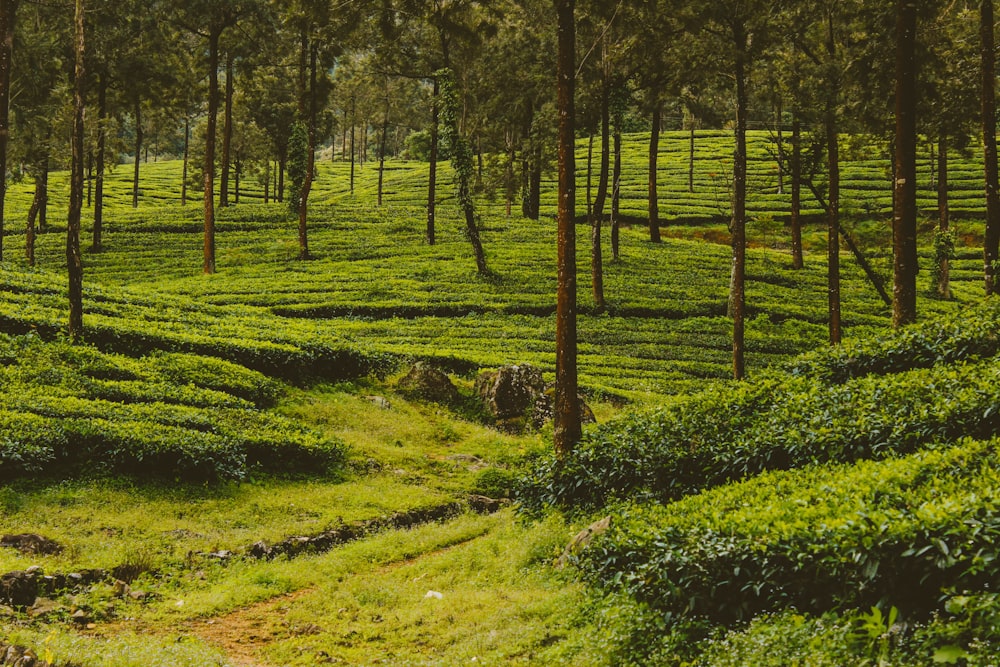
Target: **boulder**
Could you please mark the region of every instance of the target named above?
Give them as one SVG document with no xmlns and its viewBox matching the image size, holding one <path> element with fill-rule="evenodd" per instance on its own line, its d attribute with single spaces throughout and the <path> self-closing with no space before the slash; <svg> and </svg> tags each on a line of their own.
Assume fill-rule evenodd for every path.
<svg viewBox="0 0 1000 667">
<path fill-rule="evenodd" d="M 502 367 L 496 371 L 485 371 L 478 376 L 475 383 L 475 391 L 482 401 L 489 414 L 499 421 L 526 416 L 529 410 L 544 391 L 545 385 L 541 370 L 529 364 L 517 364 Z"/>
<path fill-rule="evenodd" d="M 554 385 L 548 385 L 544 392 L 534 403 L 532 407 L 531 419 L 532 425 L 536 428 L 540 428 L 545 424 L 554 419 L 554 404 L 555 390 Z M 596 418 L 592 410 L 586 403 L 583 396 L 577 395 L 580 403 L 581 421 L 582 424 L 596 423 Z"/>
<path fill-rule="evenodd" d="M 11 534 L 0 536 L 0 546 L 17 549 L 21 554 L 38 555 L 55 555 L 61 553 L 63 547 L 55 541 L 36 534 L 28 533 L 22 534 Z"/>
<path fill-rule="evenodd" d="M 458 400 L 459 396 L 457 389 L 447 374 L 423 362 L 417 362 L 397 384 L 397 389 L 406 396 L 438 403 L 452 403 Z"/>
<path fill-rule="evenodd" d="M 38 595 L 38 581 L 35 574 L 24 571 L 14 571 L 0 576 L 0 601 L 5 603 L 17 609 L 31 607 L 34 603 Z"/>
</svg>

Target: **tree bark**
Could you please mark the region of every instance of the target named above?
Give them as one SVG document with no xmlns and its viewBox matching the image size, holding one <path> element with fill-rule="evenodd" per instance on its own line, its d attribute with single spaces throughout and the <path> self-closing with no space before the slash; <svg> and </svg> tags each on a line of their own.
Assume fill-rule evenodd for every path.
<svg viewBox="0 0 1000 667">
<path fill-rule="evenodd" d="M 732 249 L 732 269 L 730 303 L 733 322 L 733 375 L 736 380 L 744 379 L 745 373 L 744 333 L 745 304 L 746 200 L 746 173 L 747 168 L 746 137 L 747 118 L 746 60 L 747 37 L 741 24 L 733 24 L 736 52 L 734 69 L 736 88 L 736 117 L 733 186 Z"/>
<path fill-rule="evenodd" d="M 187 186 L 189 155 L 190 133 L 190 120 L 188 116 L 185 116 L 184 129 L 185 127 L 184 138 L 183 160 L 181 193 L 181 205 L 187 205 Z"/>
<path fill-rule="evenodd" d="M 692 115 L 692 124 L 689 130 L 689 142 L 688 187 L 689 194 L 694 192 L 695 149 L 695 134 L 694 119 Z"/>
<path fill-rule="evenodd" d="M 947 131 L 942 128 L 938 140 L 937 171 L 937 198 L 939 217 L 939 231 L 943 234 L 947 234 L 950 229 L 950 218 L 948 184 L 948 138 Z M 938 282 L 936 289 L 939 296 L 945 299 L 951 299 L 950 284 L 950 259 L 946 257 L 939 257 L 939 265 Z"/>
<path fill-rule="evenodd" d="M 654 243 L 661 243 L 658 207 L 658 190 L 657 186 L 658 170 L 658 156 L 662 114 L 662 104 L 658 102 L 653 107 L 648 162 L 648 213 L 649 235 L 650 241 Z"/>
<path fill-rule="evenodd" d="M 204 187 L 203 209 L 204 213 L 204 254 L 203 270 L 204 274 L 214 274 L 216 270 L 215 241 L 214 178 L 217 118 L 219 99 L 218 75 L 219 43 L 221 28 L 214 27 L 209 34 L 209 82 L 207 123 L 205 147 L 205 157 L 203 181 Z"/>
<path fill-rule="evenodd" d="M 6 189 L 6 177 L 1 177 L 7 173 L 7 151 L 9 140 L 9 114 L 12 61 L 16 15 L 17 10 L 20 0 L 0 0 L 0 261 L 3 257 L 4 208 Z"/>
<path fill-rule="evenodd" d="M 432 96 L 430 139 L 429 174 L 428 182 L 427 215 L 426 236 L 428 244 L 433 246 L 435 242 L 436 191 L 436 179 L 438 155 L 439 129 L 439 99 L 440 87 L 436 77 L 433 82 Z"/>
<path fill-rule="evenodd" d="M 829 183 L 828 187 L 829 195 L 827 216 L 828 222 L 828 293 L 829 339 L 832 346 L 841 343 L 841 312 L 839 214 L 840 180 L 839 159 L 839 144 L 836 109 L 839 95 L 839 82 L 835 69 L 836 48 L 834 38 L 833 17 L 832 12 L 828 16 L 827 48 L 831 71 L 827 79 L 828 93 L 825 116 Z"/>
<path fill-rule="evenodd" d="M 382 130 L 380 140 L 378 176 L 378 187 L 377 198 L 378 206 L 381 207 L 383 203 L 383 190 L 384 176 L 385 158 L 387 149 L 389 120 L 389 105 L 388 82 L 387 79 Z"/>
<path fill-rule="evenodd" d="M 897 31 L 895 111 L 896 117 L 893 240 L 894 255 L 893 326 L 898 327 L 914 322 L 916 318 L 916 278 L 917 268 L 916 227 L 917 212 L 916 197 L 916 149 L 917 135 L 915 110 L 917 101 L 916 88 L 916 64 L 915 55 L 917 12 L 914 0 L 897 0 Z"/>
<path fill-rule="evenodd" d="M 793 114 L 791 142 L 792 146 L 792 154 L 790 159 L 791 181 L 791 204 L 790 219 L 793 268 L 799 270 L 804 267 L 802 241 L 801 207 L 802 164 L 801 159 L 801 119 L 797 110 Z"/>
<path fill-rule="evenodd" d="M 994 15 L 993 0 L 981 0 L 980 11 L 981 71 L 981 115 L 985 165 L 986 215 L 984 250 L 985 293 L 989 295 L 1000 291 L 996 274 L 998 257 L 1000 257 L 1000 179 L 998 175 L 997 139 L 996 132 L 995 56 Z"/>
<path fill-rule="evenodd" d="M 102 71 L 98 77 L 98 122 L 95 191 L 94 196 L 94 214 L 91 252 L 101 252 L 103 245 L 104 172 L 105 171 L 107 123 L 107 80 L 105 75 Z"/>
<path fill-rule="evenodd" d="M 353 196 L 355 187 L 355 172 L 357 152 L 355 144 L 356 132 L 356 101 L 352 96 L 352 115 L 350 133 L 350 150 L 351 154 L 350 163 L 350 192 Z"/>
<path fill-rule="evenodd" d="M 317 109 L 316 89 L 317 67 L 317 46 L 313 43 L 309 48 L 309 62 L 308 107 L 305 111 L 307 116 L 307 161 L 305 178 L 300 193 L 298 210 L 299 218 L 299 260 L 305 260 L 310 259 L 307 230 L 308 201 L 315 172 L 316 119 Z"/>
<path fill-rule="evenodd" d="M 611 223 L 610 237 L 612 250 L 612 257 L 616 262 L 620 257 L 620 190 L 622 165 L 621 161 L 622 137 L 619 118 L 616 118 L 614 137 L 614 156 L 612 188 Z"/>
<path fill-rule="evenodd" d="M 555 0 L 558 17 L 557 99 L 559 118 L 559 132 L 558 169 L 559 173 L 558 230 L 558 275 L 556 329 L 556 369 L 554 446 L 558 456 L 563 457 L 573 450 L 582 435 L 578 389 L 577 361 L 576 292 L 575 187 L 574 83 L 575 65 L 574 0 Z"/>
<path fill-rule="evenodd" d="M 225 70 L 226 78 L 224 108 L 223 137 L 220 170 L 220 193 L 219 208 L 229 207 L 229 188 L 232 130 L 232 109 L 234 90 L 234 79 L 233 56 L 230 50 L 226 56 Z"/>
<path fill-rule="evenodd" d="M 143 137 L 141 113 L 141 99 L 137 96 L 134 101 L 135 137 L 135 147 L 134 166 L 132 196 L 132 207 L 137 209 L 138 205 L 140 165 L 140 156 L 142 147 Z"/>
<path fill-rule="evenodd" d="M 83 338 L 83 316 L 82 293 L 83 270 L 80 243 L 80 234 L 84 184 L 84 94 L 85 72 L 84 0 L 75 0 L 75 25 L 74 110 L 71 141 L 71 182 L 67 229 L 66 255 L 68 270 L 68 285 L 69 307 L 68 332 L 71 343 L 80 343 Z"/>
</svg>

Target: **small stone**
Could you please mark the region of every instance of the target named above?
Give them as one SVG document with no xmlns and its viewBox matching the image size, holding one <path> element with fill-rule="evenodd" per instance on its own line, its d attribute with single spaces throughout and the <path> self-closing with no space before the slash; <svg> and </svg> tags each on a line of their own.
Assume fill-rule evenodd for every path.
<svg viewBox="0 0 1000 667">
<path fill-rule="evenodd" d="M 140 590 L 128 591 L 128 595 L 132 600 L 139 601 L 144 601 L 148 597 L 148 593 L 144 591 Z"/>
<path fill-rule="evenodd" d="M 378 407 L 382 409 L 387 410 L 391 409 L 390 402 L 386 398 L 379 396 L 365 396 L 366 400 Z"/>
<path fill-rule="evenodd" d="M 437 591 L 429 590 L 423 597 L 433 599 L 443 599 L 443 594 Z"/>
<path fill-rule="evenodd" d="M 88 613 L 82 609 L 79 609 L 71 615 L 71 620 L 78 625 L 84 626 L 92 622 L 92 619 Z"/>
</svg>

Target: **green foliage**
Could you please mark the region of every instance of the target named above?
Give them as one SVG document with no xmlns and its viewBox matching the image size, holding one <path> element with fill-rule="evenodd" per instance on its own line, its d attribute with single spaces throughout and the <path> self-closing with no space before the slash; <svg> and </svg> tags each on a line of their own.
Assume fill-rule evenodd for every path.
<svg viewBox="0 0 1000 667">
<path fill-rule="evenodd" d="M 968 434 L 986 438 L 1000 431 L 1000 363 L 990 360 L 976 364 L 913 370 L 892 375 L 859 377 L 834 386 L 811 378 L 774 375 L 731 388 L 715 389 L 654 412 L 632 414 L 587 434 L 576 450 L 559 460 L 551 457 L 541 460 L 520 492 L 526 507 L 537 508 L 544 504 L 587 508 L 598 507 L 617 498 L 646 498 L 665 501 L 769 470 L 792 468 L 819 462 L 879 458 L 911 452 L 932 442 L 954 440 Z"/>
<path fill-rule="evenodd" d="M 954 231 L 950 229 L 946 230 L 937 229 L 933 238 L 933 258 L 930 266 L 929 279 L 929 292 L 936 294 L 942 277 L 942 262 L 949 262 L 955 258 L 955 251 L 956 235 Z"/>
<path fill-rule="evenodd" d="M 32 335 L 15 337 L 0 334 L 0 478 L 7 480 L 28 476 L 64 477 L 82 474 L 127 474 L 141 479 L 158 478 L 196 480 L 241 479 L 254 470 L 281 473 L 317 472 L 329 469 L 343 457 L 340 445 L 289 420 L 256 411 L 253 406 L 272 403 L 282 391 L 279 384 L 258 373 L 229 362 L 183 354 L 159 353 L 138 360 L 61 342 L 47 343 Z"/>
<path fill-rule="evenodd" d="M 286 200 L 291 213 L 298 214 L 302 190 L 307 175 L 308 161 L 308 136 L 307 129 L 303 123 L 297 121 L 292 127 L 288 148 L 287 175 L 288 180 Z"/>
<path fill-rule="evenodd" d="M 995 582 L 1000 514 L 994 491 L 1000 479 L 1000 441 L 966 441 L 955 447 L 918 453 L 902 459 L 766 474 L 749 481 L 724 487 L 665 506 L 633 505 L 620 508 L 610 530 L 581 554 L 580 568 L 586 578 L 611 590 L 621 591 L 673 618 L 692 615 L 727 624 L 790 606 L 802 611 L 822 612 L 831 608 L 866 607 L 889 600 L 909 615 L 932 611 L 941 593 L 949 588 L 978 590 Z"/>
</svg>

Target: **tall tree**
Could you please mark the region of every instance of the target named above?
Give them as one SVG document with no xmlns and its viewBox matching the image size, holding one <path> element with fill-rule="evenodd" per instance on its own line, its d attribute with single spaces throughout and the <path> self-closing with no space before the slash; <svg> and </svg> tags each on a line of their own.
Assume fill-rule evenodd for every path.
<svg viewBox="0 0 1000 667">
<path fill-rule="evenodd" d="M 73 77 L 74 100 L 73 104 L 71 182 L 71 186 L 67 228 L 66 254 L 69 278 L 68 282 L 69 308 L 68 334 L 71 342 L 81 342 L 83 337 L 83 320 L 82 287 L 83 273 L 80 240 L 81 214 L 83 205 L 84 171 L 84 104 L 85 66 L 84 0 L 75 0 L 74 41 L 75 63 Z"/>
<path fill-rule="evenodd" d="M 577 370 L 575 199 L 575 138 L 574 119 L 575 39 L 574 0 L 555 0 L 558 28 L 557 86 L 559 123 L 558 178 L 558 283 L 556 329 L 556 376 L 554 446 L 558 455 L 563 456 L 571 452 L 582 435 Z"/>
<path fill-rule="evenodd" d="M 19 0 L 0 0 L 0 261 L 3 257 L 4 207 L 6 189 L 7 153 L 9 138 L 9 115 L 12 62 L 16 16 Z"/>
<path fill-rule="evenodd" d="M 914 322 L 916 318 L 917 230 L 916 167 L 917 126 L 916 119 L 917 95 L 916 50 L 917 8 L 915 0 L 896 0 L 896 40 L 895 153 L 893 233 L 894 267 L 893 300 L 893 325 L 897 327 Z"/>
<path fill-rule="evenodd" d="M 997 264 L 1000 257 L 1000 177 L 998 171 L 995 80 L 996 76 L 993 0 L 981 0 L 980 7 L 981 98 L 981 117 L 984 152 L 986 195 L 986 218 L 984 248 L 984 262 L 985 290 L 987 295 L 997 293 L 1000 289 L 997 283 Z"/>
</svg>

